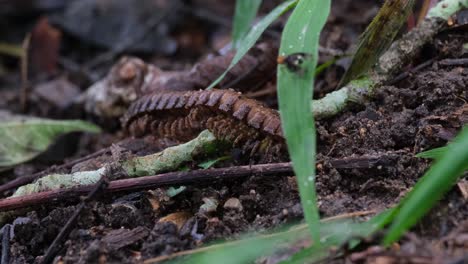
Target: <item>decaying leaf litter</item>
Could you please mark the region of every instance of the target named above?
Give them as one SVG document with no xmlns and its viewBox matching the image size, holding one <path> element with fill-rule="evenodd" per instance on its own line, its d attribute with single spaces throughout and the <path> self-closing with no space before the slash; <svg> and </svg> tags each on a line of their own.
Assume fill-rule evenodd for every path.
<svg viewBox="0 0 468 264">
<path fill-rule="evenodd" d="M 135 54 L 144 60 L 128 57 L 120 60 L 117 54 L 130 55 L 139 42 L 123 44 L 119 41 L 110 41 L 118 47 L 82 46 L 96 44 L 89 35 L 73 34 L 59 14 L 80 10 L 76 5 L 50 7 L 30 6 L 62 33 L 60 57 L 55 75 L 47 75 L 40 69 L 34 69 L 34 55 L 30 56 L 28 107 L 27 115 L 68 119 L 87 119 L 100 125 L 106 131 L 98 135 L 81 135 L 75 144 L 58 144 L 67 152 L 57 158 L 57 150 L 4 173 L 4 182 L 48 168 L 54 163 L 70 162 L 79 157 L 109 147 L 108 153 L 57 173 L 67 174 L 99 169 L 115 162 L 152 154 L 195 138 L 205 128 L 219 127 L 218 134 L 230 135 L 214 155 L 196 158 L 169 170 L 194 170 L 203 161 L 227 155 L 231 158 L 214 164 L 219 168 L 287 160 L 287 156 L 263 156 L 283 139 L 262 141 L 280 130 L 268 113 L 276 108 L 275 73 L 280 30 L 285 20 L 279 20 L 262 39 L 221 82 L 218 88 L 231 88 L 243 92 L 242 97 L 233 91 L 196 92 L 210 84 L 227 68 L 233 55 L 221 50 L 222 36 L 229 37 L 230 28 L 218 20 L 221 14 L 232 15 L 233 3 L 206 4 L 201 1 L 193 6 L 183 6 L 175 11 L 191 15 L 187 22 L 161 18 L 156 26 L 140 24 L 138 28 L 152 28 L 167 24 L 164 41 L 150 43 L 156 48 L 146 54 Z M 462 26 L 447 30 L 435 36 L 413 60 L 402 66 L 402 74 L 431 59 L 435 60 L 422 69 L 391 85 L 384 85 L 363 105 L 355 104 L 341 114 L 317 122 L 317 187 L 321 215 L 328 216 L 367 211 L 380 211 L 393 205 L 410 189 L 427 168 L 429 161 L 415 158 L 415 153 L 443 145 L 454 137 L 468 119 L 466 64 L 446 64 L 447 60 L 458 60 L 466 56 L 464 30 Z M 294 176 L 258 176 L 189 184 L 175 195 L 166 188 L 149 188 L 142 191 L 99 196 L 94 202 L 88 202 L 58 256 L 68 262 L 90 262 L 101 260 L 112 262 L 136 262 L 189 249 L 220 239 L 232 238 L 249 231 L 262 231 L 303 218 Z M 401 242 L 401 249 L 377 253 L 382 260 L 416 261 L 422 259 L 428 262 L 455 261 L 466 249 L 467 205 L 460 183 L 427 218 Z M 38 261 L 77 206 L 72 199 L 28 208 L 9 217 L 13 229 L 10 251 L 11 260 L 18 263 Z M 333 2 L 332 11 L 321 37 L 322 50 L 350 52 L 358 36 L 376 13 L 378 5 L 371 1 L 344 1 Z M 2 108 L 19 113 L 20 94 L 14 89 L 20 82 L 19 61 L 2 56 L 2 103 Z M 320 98 L 337 84 L 348 62 L 345 57 L 321 73 L 316 80 L 316 98 Z M 142 103 L 133 105 L 129 114 L 138 113 L 139 126 L 148 136 L 132 141 L 119 126 L 119 118 L 138 97 Z M 363 250 L 348 256 L 348 260 L 356 262 L 372 259 L 372 251 Z M 259 101 L 247 108 L 235 103 L 251 94 Z M 9 16 L 24 16 L 33 24 L 38 20 L 11 6 Z M 76 94 L 77 89 L 81 95 L 63 105 L 56 94 Z M 17 33 L 6 36 L 8 42 L 21 43 L 23 35 Z M 318 59 L 321 64 L 332 58 L 329 52 L 321 52 Z M 266 0 L 260 14 L 265 14 L 276 5 Z M 110 50 L 107 60 L 95 62 L 93 58 Z M 162 47 L 167 39 L 177 46 L 177 51 Z M 75 85 L 52 85 L 60 77 Z M 30 32 L 32 27 L 18 23 L 18 31 Z M 153 89 L 170 93 L 147 96 Z M 161 17 L 172 17 L 167 9 L 161 8 Z M 123 177 L 122 172 L 115 172 L 110 181 Z M 51 39 L 43 36 L 36 49 Z M 273 254 L 269 259 L 275 263 L 282 257 Z M 146 16 L 136 11 L 129 11 L 130 16 Z M 228 145 L 242 134 L 234 148 Z M 245 138 L 262 140 L 245 144 Z M 235 99 L 230 100 L 222 94 L 231 94 Z M 200 10 L 205 11 L 210 15 L 200 15 Z M 231 109 L 244 109 L 237 114 Z M 267 110 L 254 111 L 257 106 Z M 219 52 L 210 57 L 209 51 Z M 188 107 L 175 107 L 179 103 Z"/>
</svg>

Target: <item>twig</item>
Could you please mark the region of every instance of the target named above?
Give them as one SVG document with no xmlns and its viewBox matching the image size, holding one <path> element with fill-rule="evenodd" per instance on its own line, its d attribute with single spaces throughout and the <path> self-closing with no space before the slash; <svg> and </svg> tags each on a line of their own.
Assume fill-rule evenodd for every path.
<svg viewBox="0 0 468 264">
<path fill-rule="evenodd" d="M 202 181 L 217 180 L 244 177 L 256 174 L 265 176 L 269 175 L 284 174 L 290 175 L 294 172 L 289 162 L 285 163 L 274 163 L 251 166 L 244 166 L 206 170 L 200 170 L 184 172 L 171 172 L 152 176 L 112 181 L 106 191 L 109 193 L 125 191 L 133 191 L 169 185 L 196 183 Z M 65 188 L 24 195 L 0 200 L 0 212 L 49 202 L 55 199 L 60 201 L 64 199 L 75 198 L 80 195 L 89 191 L 90 185 L 81 185 L 81 186 L 70 188 Z M 393 166 L 400 153 L 382 153 L 382 154 L 370 156 L 366 155 L 358 157 L 331 159 L 329 162 L 332 166 L 339 169 L 360 168 L 371 168 L 381 166 Z"/>
<path fill-rule="evenodd" d="M 58 166 L 54 166 L 47 169 L 43 171 L 26 176 L 21 177 L 8 182 L 0 186 L 0 194 L 4 194 L 4 192 L 8 191 L 21 186 L 29 183 L 50 173 L 53 171 L 58 171 L 64 169 L 69 169 L 77 164 L 85 161 L 99 156 L 108 153 L 110 150 L 110 148 L 103 149 L 83 157 L 66 163 Z"/>
<path fill-rule="evenodd" d="M 9 258 L 10 256 L 10 228 L 11 228 L 10 224 L 6 224 L 2 229 L 2 247 L 1 264 L 9 264 L 10 262 Z"/>
<path fill-rule="evenodd" d="M 54 258 L 57 253 L 61 248 L 64 239 L 66 239 L 73 228 L 81 212 L 89 201 L 94 198 L 95 195 L 102 189 L 104 189 L 107 184 L 107 178 L 104 173 L 99 181 L 77 207 L 73 214 L 48 248 L 44 256 L 41 261 L 42 264 L 46 264 L 51 262 Z"/>
<path fill-rule="evenodd" d="M 267 176 L 278 175 L 290 175 L 294 172 L 290 163 L 276 163 L 272 164 L 266 164 L 250 166 L 244 166 L 216 169 L 188 171 L 186 172 L 173 172 L 150 176 L 135 178 L 111 181 L 108 186 L 103 193 L 111 193 L 127 191 L 135 191 L 155 188 L 163 186 L 185 184 L 228 179 L 233 179 L 255 175 Z M 8 198 L 0 200 L 0 211 L 5 211 L 39 205 L 76 198 L 87 193 L 92 189 L 93 185 L 86 185 L 73 188 L 55 190 L 31 194 L 12 198 Z"/>
<path fill-rule="evenodd" d="M 441 60 L 441 61 L 437 63 L 442 66 L 467 66 L 468 64 L 468 58 L 461 58 L 457 59 L 447 59 Z"/>
<path fill-rule="evenodd" d="M 434 58 L 431 59 L 426 61 L 407 71 L 400 74 L 390 81 L 388 83 L 389 85 L 393 85 L 405 79 L 411 75 L 418 72 L 427 67 L 431 65 L 435 60 Z"/>
<path fill-rule="evenodd" d="M 29 51 L 31 35 L 32 34 L 28 33 L 23 41 L 22 46 L 23 53 L 22 53 L 20 61 L 21 69 L 21 82 L 20 101 L 21 111 L 26 113 L 28 95 L 30 86 L 28 77 L 29 61 Z"/>
</svg>

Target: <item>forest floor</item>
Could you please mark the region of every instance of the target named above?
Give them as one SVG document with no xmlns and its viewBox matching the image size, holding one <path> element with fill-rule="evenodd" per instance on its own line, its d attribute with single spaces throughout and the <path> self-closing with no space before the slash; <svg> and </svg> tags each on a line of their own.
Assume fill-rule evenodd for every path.
<svg viewBox="0 0 468 264">
<path fill-rule="evenodd" d="M 321 217 L 370 212 L 359 219 L 365 219 L 394 205 L 410 190 L 430 165 L 430 161 L 414 157 L 419 152 L 445 145 L 468 121 L 468 64 L 455 66 L 446 63 L 448 59 L 457 59 L 467 55 L 461 47 L 467 40 L 466 29 L 440 33 L 402 73 L 410 74 L 378 90 L 376 97 L 364 105 L 356 105 L 335 117 L 317 121 L 318 142 L 317 185 Z M 171 197 L 166 194 L 166 187 L 100 196 L 87 204 L 57 257 L 66 263 L 137 263 L 143 260 L 195 248 L 220 239 L 235 239 L 248 232 L 262 233 L 286 223 L 299 222 L 303 216 L 294 175 L 285 176 L 253 176 L 230 180 L 217 180 L 186 185 L 186 189 Z M 54 164 L 63 164 L 108 147 L 129 137 L 119 126 L 118 119 L 103 119 L 85 111 L 83 106 L 70 101 L 104 76 L 121 56 L 112 56 L 96 67 L 83 71 L 78 69 L 113 47 L 96 48 L 85 37 L 70 34 L 64 25 L 78 23 L 79 17 L 61 16 L 66 13 L 62 7 L 52 9 L 31 6 L 26 13 L 12 6 L 7 19 L 0 17 L 1 41 L 19 43 L 27 32 L 32 32 L 29 85 L 25 112 L 19 102 L 24 95 L 19 90 L 22 82 L 19 59 L 0 57 L 0 108 L 25 115 L 64 119 L 79 118 L 97 122 L 105 131 L 98 135 L 76 133 L 65 137 L 37 159 L 2 173 L 2 183 L 49 168 Z M 468 243 L 468 213 L 467 180 L 465 176 L 445 197 L 400 243 L 398 250 L 394 248 L 380 253 L 380 262 L 365 249 L 337 259 L 335 263 L 466 263 Z M 229 42 L 233 1 L 200 1 L 194 4 L 199 14 L 185 10 L 176 10 L 164 20 L 168 30 L 156 40 L 150 40 L 148 45 L 158 45 L 156 51 L 129 48 L 119 53 L 138 56 L 166 71 L 185 70 Z M 64 200 L 25 209 L 22 215 L 12 220 L 14 231 L 11 240 L 11 263 L 34 263 L 43 254 L 77 207 L 76 200 Z M 334 0 L 332 11 L 321 37 L 321 46 L 331 50 L 346 52 L 353 48 L 359 35 L 377 12 L 379 5 L 373 1 Z M 335 88 L 350 60 L 342 59 L 317 76 L 315 97 L 320 98 Z M 255 83 L 242 92 L 273 108 L 277 108 L 274 73 L 262 86 Z M 160 146 L 145 139 L 144 143 L 137 140 L 127 143 L 135 154 L 151 153 Z M 263 40 L 278 44 L 284 19 L 274 25 Z M 114 157 L 108 153 L 76 166 L 72 170 L 94 167 Z M 248 165 L 253 162 L 235 158 L 216 163 L 215 167 Z M 201 208 L 209 200 L 220 204 L 212 211 L 204 212 Z M 274 1 L 266 1 L 263 15 L 274 6 Z M 416 72 L 410 72 L 414 67 L 429 61 L 426 67 Z M 331 55 L 321 54 L 319 63 L 327 62 Z M 187 164 L 187 169 L 197 169 L 197 163 Z M 39 25 L 47 17 L 51 25 Z M 264 263 L 277 263 L 272 257 Z M 183 21 L 173 21 L 175 17 L 184 17 Z M 113 30 L 108 26 L 102 32 Z"/>
</svg>

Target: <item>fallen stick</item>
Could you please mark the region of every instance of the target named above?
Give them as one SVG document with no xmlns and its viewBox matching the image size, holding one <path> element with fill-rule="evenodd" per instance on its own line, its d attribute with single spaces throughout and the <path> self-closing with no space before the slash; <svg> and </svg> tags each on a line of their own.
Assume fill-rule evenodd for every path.
<svg viewBox="0 0 468 264">
<path fill-rule="evenodd" d="M 190 183 L 229 179 L 233 179 L 255 175 L 268 176 L 279 175 L 291 175 L 293 171 L 291 164 L 289 163 L 280 163 L 233 167 L 217 169 L 199 170 L 183 172 L 172 172 L 151 176 L 111 181 L 108 186 L 102 193 L 106 194 L 127 191 L 135 191 L 173 185 L 184 185 Z M 72 188 L 66 188 L 9 198 L 0 200 L 0 212 L 55 202 L 62 201 L 69 199 L 75 199 L 90 192 L 96 185 L 85 185 Z"/>
<path fill-rule="evenodd" d="M 193 183 L 240 178 L 254 175 L 263 176 L 289 176 L 294 173 L 290 161 L 283 163 L 275 163 L 247 166 L 242 166 L 202 170 L 198 170 L 179 172 L 172 172 L 149 176 L 111 181 L 108 186 L 103 192 L 107 194 L 111 193 L 137 191 L 167 186 L 182 185 Z M 0 200 L 0 212 L 23 208 L 71 199 L 75 199 L 88 193 L 92 189 L 94 185 L 83 185 L 71 188 L 64 188 L 4 199 Z M 367 155 L 354 157 L 338 158 L 329 160 L 330 165 L 337 169 L 364 169 L 389 166 L 393 166 L 398 158 L 398 153 L 384 153 L 377 155 Z M 0 223 L 2 218 L 0 214 Z M 319 160 L 318 163 L 323 162 Z"/>
</svg>

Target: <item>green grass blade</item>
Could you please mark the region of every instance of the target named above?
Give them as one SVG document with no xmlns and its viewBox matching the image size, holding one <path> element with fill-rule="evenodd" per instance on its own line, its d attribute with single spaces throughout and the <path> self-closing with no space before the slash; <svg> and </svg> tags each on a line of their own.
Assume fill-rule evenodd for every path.
<svg viewBox="0 0 468 264">
<path fill-rule="evenodd" d="M 376 16 L 361 36 L 359 43 L 351 64 L 340 82 L 340 86 L 346 84 L 350 81 L 356 79 L 369 70 L 377 61 L 382 53 L 389 47 L 399 31 L 402 25 L 405 23 L 415 1 L 413 0 L 387 0 Z"/>
<path fill-rule="evenodd" d="M 226 71 L 206 89 L 211 89 L 217 85 L 225 76 L 229 70 L 237 64 L 248 51 L 254 45 L 261 35 L 268 27 L 268 26 L 280 16 L 292 8 L 297 4 L 298 0 L 291 0 L 285 2 L 278 6 L 274 9 L 267 15 L 255 25 L 254 25 L 246 36 L 240 41 L 239 46 L 235 55 L 232 61 Z"/>
<path fill-rule="evenodd" d="M 466 126 L 453 142 L 448 146 L 450 150 L 438 159 L 418 182 L 407 196 L 399 205 L 393 222 L 384 240 L 384 245 L 389 245 L 400 238 L 403 233 L 419 221 L 456 182 L 466 168 L 466 163 L 468 159 L 468 126 Z"/>
<path fill-rule="evenodd" d="M 314 263 L 327 263 L 332 252 L 331 248 L 338 248 L 345 244 L 349 244 L 348 246 L 352 248 L 359 243 L 360 238 L 368 237 L 381 228 L 379 224 L 382 218 L 377 217 L 372 218 L 380 221 L 371 220 L 363 223 L 356 223 L 349 221 L 340 221 L 322 224 L 321 230 L 322 238 L 321 245 L 313 245 L 297 252 L 287 260 L 280 262 L 280 264 L 291 264 Z M 381 215 L 386 216 L 383 212 Z"/>
<path fill-rule="evenodd" d="M 422 152 L 417 154 L 416 157 L 420 158 L 433 159 L 438 160 L 446 154 L 446 152 L 450 151 L 450 145 L 448 146 L 446 146 L 433 149 Z M 468 160 L 466 160 L 465 165 L 465 171 L 468 170 Z M 452 144 L 456 144 L 456 142 L 452 143 Z"/>
<path fill-rule="evenodd" d="M 247 34 L 261 4 L 262 0 L 237 0 L 236 3 L 234 18 L 233 26 L 232 39 L 232 45 L 233 49 L 238 49 L 241 43 L 241 41 Z"/>
<path fill-rule="evenodd" d="M 330 8 L 330 0 L 301 0 L 288 20 L 282 35 L 280 55 L 285 56 L 298 53 L 306 53 L 306 57 L 298 70 L 293 70 L 286 64 L 278 64 L 278 99 L 283 129 L 299 187 L 300 195 L 306 221 L 309 226 L 314 241 L 319 241 L 319 215 L 316 201 L 315 180 L 315 155 L 316 141 L 314 121 L 310 103 L 313 92 L 314 75 L 317 63 L 319 35 L 327 19 Z"/>
<path fill-rule="evenodd" d="M 281 247 L 288 247 L 298 241 L 302 241 L 311 237 L 306 233 L 307 226 L 303 224 L 299 224 L 270 234 L 265 234 L 230 242 L 219 243 L 196 250 L 187 258 L 175 259 L 169 263 L 197 263 L 216 264 L 221 263 L 226 264 L 249 263 L 253 263 L 258 257 L 266 255 Z M 342 243 L 351 237 L 367 233 L 365 223 L 356 223 L 350 220 L 332 221 L 322 223 L 323 227 L 321 233 L 325 244 L 331 246 L 336 246 Z M 327 255 L 327 249 L 317 244 L 312 246 L 308 252 L 309 259 L 317 259 Z M 146 263 L 153 263 L 150 260 Z"/>
<path fill-rule="evenodd" d="M 421 158 L 434 159 L 438 159 L 444 155 L 447 151 L 447 147 L 439 147 L 441 148 L 437 148 L 429 150 L 416 154 L 416 157 Z"/>
<path fill-rule="evenodd" d="M 223 263 L 227 264 L 248 263 L 253 263 L 255 259 L 261 256 L 272 252 L 280 244 L 293 242 L 301 239 L 305 239 L 308 237 L 304 233 L 305 225 L 296 225 L 286 229 L 279 230 L 275 233 L 259 235 L 253 237 L 249 237 L 235 241 L 217 243 L 194 251 L 188 258 L 175 259 L 169 263 L 199 263 L 214 264 Z M 153 263 L 150 260 L 149 263 Z"/>
</svg>

